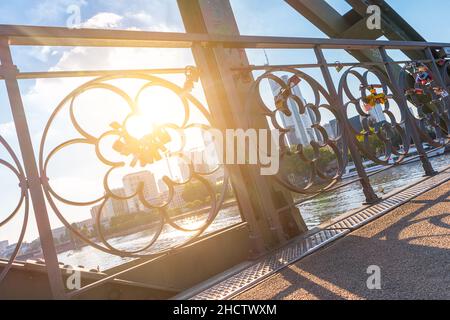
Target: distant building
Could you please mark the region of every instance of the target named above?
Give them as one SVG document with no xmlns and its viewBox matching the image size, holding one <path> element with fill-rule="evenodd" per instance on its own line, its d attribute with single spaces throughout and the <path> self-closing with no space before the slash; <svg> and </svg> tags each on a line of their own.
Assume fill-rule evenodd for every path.
<svg viewBox="0 0 450 320">
<path fill-rule="evenodd" d="M 168 207 L 170 208 L 168 209 L 182 208 L 184 207 L 186 203 L 182 195 L 182 189 L 176 189 L 174 193 L 173 197 Z"/>
<path fill-rule="evenodd" d="M 194 169 L 197 173 L 208 173 L 211 171 L 210 168 L 210 164 L 208 163 L 208 159 L 205 159 L 206 152 L 206 149 L 194 149 L 196 150 L 191 150 L 189 153 Z"/>
<path fill-rule="evenodd" d="M 124 215 L 129 213 L 129 210 L 127 200 L 123 200 L 114 198 L 110 198 L 105 204 L 104 213 L 103 213 L 106 218 L 111 218 L 115 216 Z M 111 190 L 113 194 L 114 194 L 120 197 L 125 197 L 126 195 L 125 190 L 124 188 L 121 188 L 117 189 Z"/>
<path fill-rule="evenodd" d="M 13 253 L 16 249 L 17 245 L 17 243 L 16 243 L 8 245 L 3 251 L 2 254 L 3 258 L 9 258 Z M 18 254 L 20 255 L 21 251 L 20 253 L 21 249 Z"/>
<path fill-rule="evenodd" d="M 334 139 L 336 136 L 330 123 L 326 123 L 328 124 L 323 125 L 323 127 L 326 131 L 330 139 Z"/>
<path fill-rule="evenodd" d="M 383 114 L 381 115 L 376 112 L 378 111 L 373 111 L 373 114 L 370 115 L 368 119 L 370 126 L 377 130 L 381 128 L 387 121 Z M 363 131 L 362 119 L 364 119 L 362 117 L 358 115 L 348 119 L 349 122 L 355 131 L 359 133 Z M 375 107 L 373 110 L 376 109 Z"/>
<path fill-rule="evenodd" d="M 23 242 L 19 250 L 18 255 L 23 255 L 29 253 L 32 249 L 32 247 L 30 243 L 24 242 Z"/>
<path fill-rule="evenodd" d="M 97 206 L 92 207 L 90 211 L 91 213 L 92 220 L 95 221 L 97 220 L 97 216 L 99 215 L 101 207 L 101 205 L 97 205 Z"/>
<path fill-rule="evenodd" d="M 3 241 L 0 241 L 0 252 L 6 249 L 9 245 L 9 241 L 7 240 Z"/>
<path fill-rule="evenodd" d="M 341 130 L 342 130 L 337 120 L 335 119 L 334 119 L 330 121 L 329 124 L 331 128 L 331 133 L 333 133 L 333 137 L 336 138 L 340 136 L 342 132 Z"/>
<path fill-rule="evenodd" d="M 329 123 L 324 124 L 323 126 L 327 133 L 330 139 L 337 139 L 341 134 L 341 130 L 336 119 L 332 119 Z"/>
<path fill-rule="evenodd" d="M 372 121 L 377 124 L 382 122 L 386 122 L 386 118 L 384 113 L 383 111 L 383 107 L 379 104 L 377 105 L 369 111 L 369 115 Z"/>
<path fill-rule="evenodd" d="M 348 119 L 349 122 L 351 126 L 358 134 L 363 131 L 363 128 L 361 122 L 361 116 L 358 115 Z"/>
<path fill-rule="evenodd" d="M 4 253 L 9 245 L 9 243 L 6 239 L 5 241 L 0 241 L 0 257 L 2 257 L 7 256 Z"/>
<path fill-rule="evenodd" d="M 290 130 L 288 134 L 286 134 L 287 141 L 289 145 L 296 145 L 301 144 L 306 146 L 312 141 L 320 141 L 321 139 L 320 135 L 311 127 L 315 121 L 315 115 L 311 110 L 307 108 L 304 114 L 300 114 L 299 106 L 291 99 L 288 99 L 287 103 L 288 107 L 292 114 L 290 117 L 283 114 L 280 115 L 283 127 Z M 306 106 L 306 101 L 303 97 L 301 92 L 299 86 L 295 86 L 292 90 L 292 93 L 300 99 Z M 276 82 L 270 81 L 272 92 L 275 97 L 280 93 L 280 87 Z M 286 74 L 280 78 L 286 83 L 288 84 L 289 78 Z"/>
<path fill-rule="evenodd" d="M 114 213 L 108 210 L 107 211 L 108 206 L 107 203 L 104 205 L 98 205 L 92 208 L 91 211 L 91 216 L 93 221 L 96 221 L 99 214 L 101 215 L 100 217 L 102 221 L 109 221 L 114 215 Z M 101 210 L 102 208 L 102 212 Z"/>
<path fill-rule="evenodd" d="M 123 182 L 125 193 L 129 195 L 135 193 L 141 183 L 143 184 L 143 195 L 145 200 L 153 204 L 153 200 L 160 198 L 159 197 L 159 192 L 157 183 L 155 177 L 150 171 L 144 171 L 128 175 L 123 178 Z M 129 213 L 133 213 L 142 211 L 146 211 L 148 209 L 140 200 L 138 196 L 137 196 L 127 200 Z"/>
<path fill-rule="evenodd" d="M 87 227 L 85 228 L 90 229 L 94 227 L 95 225 L 95 221 L 92 219 L 86 219 L 86 220 L 79 222 L 76 223 L 79 228 L 82 228 Z"/>
<path fill-rule="evenodd" d="M 180 177 L 182 181 L 186 181 L 188 179 L 190 175 L 190 171 L 188 163 L 180 158 L 178 158 L 177 163 L 178 168 L 180 173 Z M 161 192 L 161 189 L 160 190 Z"/>
<path fill-rule="evenodd" d="M 52 234 L 54 239 L 59 240 L 65 237 L 65 236 L 67 232 L 67 228 L 64 226 L 54 229 L 52 229 Z"/>
</svg>

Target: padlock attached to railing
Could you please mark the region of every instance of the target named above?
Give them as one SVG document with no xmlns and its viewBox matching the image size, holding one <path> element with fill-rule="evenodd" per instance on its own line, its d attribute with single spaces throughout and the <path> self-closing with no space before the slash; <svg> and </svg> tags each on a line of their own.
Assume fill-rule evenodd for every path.
<svg viewBox="0 0 450 320">
<path fill-rule="evenodd" d="M 301 80 L 297 75 L 293 75 L 288 81 L 285 88 L 281 88 L 280 91 L 275 98 L 275 104 L 276 108 L 284 113 L 288 116 L 292 115 L 291 114 L 291 113 L 288 107 L 287 109 L 286 103 L 288 99 L 292 94 L 292 89 L 296 86 L 301 82 Z"/>
</svg>

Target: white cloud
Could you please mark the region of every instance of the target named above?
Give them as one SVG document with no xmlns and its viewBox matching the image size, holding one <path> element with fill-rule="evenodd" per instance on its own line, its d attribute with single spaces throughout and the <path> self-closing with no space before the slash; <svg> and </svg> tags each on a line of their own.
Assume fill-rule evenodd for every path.
<svg viewBox="0 0 450 320">
<path fill-rule="evenodd" d="M 85 22 L 81 24 L 82 29 L 83 28 L 103 28 L 105 29 L 118 28 L 122 27 L 122 23 L 123 17 L 114 13 L 104 12 L 97 14 Z"/>
<path fill-rule="evenodd" d="M 180 30 L 174 25 L 170 25 L 167 23 L 162 21 L 151 14 L 145 11 L 139 11 L 137 12 L 125 12 L 124 16 L 129 24 L 134 25 L 138 25 L 142 29 L 148 31 L 171 32 L 175 32 Z"/>
<path fill-rule="evenodd" d="M 144 0 L 122 1 L 98 0 L 100 4 L 108 7 L 113 12 L 120 12 L 128 22 L 125 24 L 134 26 L 144 30 L 161 31 L 166 31 L 170 30 L 174 31 L 183 32 L 184 30 L 181 17 L 176 0 Z"/>
<path fill-rule="evenodd" d="M 88 5 L 86 0 L 40 0 L 35 6 L 31 6 L 29 10 L 26 13 L 29 18 L 31 23 L 35 24 L 39 24 L 44 22 L 47 24 L 52 24 L 58 21 L 62 17 L 67 17 L 67 8 L 71 5 L 75 5 L 80 7 Z"/>
<path fill-rule="evenodd" d="M 152 15 L 148 13 L 143 11 L 138 11 L 140 12 L 129 12 L 125 14 L 127 17 L 128 18 L 133 19 L 141 24 L 149 24 L 150 21 L 153 21 L 153 17 Z"/>
<path fill-rule="evenodd" d="M 60 49 L 60 51 L 64 50 L 58 62 L 48 70 L 52 71 L 73 70 L 89 70 L 112 69 L 116 70 L 125 69 L 134 69 L 182 67 L 193 63 L 191 56 L 187 50 L 166 49 L 124 48 L 106 48 L 76 47 L 71 49 Z M 86 78 L 61 78 L 59 79 L 38 79 L 33 87 L 24 97 L 25 104 L 33 109 L 40 109 L 41 111 L 53 109 L 57 104 L 61 100 L 72 90 L 83 83 L 87 81 Z M 83 27 L 96 28 L 122 28 L 126 26 L 129 29 L 134 28 L 127 23 L 124 23 L 124 17 L 108 12 L 102 12 L 92 17 L 83 24 Z M 40 49 L 40 54 L 46 57 L 50 54 L 54 54 L 55 50 L 48 47 Z M 169 30 L 170 32 L 171 28 L 160 21 L 159 28 Z M 146 18 L 141 12 L 136 14 L 141 20 Z M 133 16 L 131 13 L 127 16 Z"/>
<path fill-rule="evenodd" d="M 16 131 L 15 128 L 14 122 L 9 122 L 0 124 L 0 135 L 6 139 L 15 136 Z"/>
<path fill-rule="evenodd" d="M 48 62 L 48 59 L 51 53 L 51 48 L 49 47 L 33 47 L 31 50 L 30 54 L 35 58 L 42 62 Z"/>
</svg>

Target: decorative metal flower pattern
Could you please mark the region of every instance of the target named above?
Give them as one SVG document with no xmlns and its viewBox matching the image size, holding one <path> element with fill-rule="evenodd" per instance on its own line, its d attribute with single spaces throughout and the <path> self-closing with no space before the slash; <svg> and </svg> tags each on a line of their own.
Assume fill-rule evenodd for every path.
<svg viewBox="0 0 450 320">
<path fill-rule="evenodd" d="M 189 129 L 197 128 L 203 130 L 209 130 L 211 121 L 208 110 L 186 90 L 191 89 L 196 78 L 194 70 L 189 70 L 187 82 L 184 87 L 180 87 L 169 81 L 158 77 L 138 73 L 134 74 L 126 73 L 107 76 L 92 80 L 76 89 L 61 101 L 51 116 L 46 126 L 41 143 L 39 160 L 44 189 L 48 201 L 53 210 L 66 227 L 88 244 L 100 250 L 117 255 L 131 257 L 153 256 L 192 242 L 205 232 L 214 220 L 219 211 L 228 180 L 226 172 L 224 179 L 224 186 L 221 198 L 216 198 L 215 184 L 208 180 L 207 176 L 216 173 L 222 167 L 218 166 L 210 172 L 198 172 L 184 148 L 186 137 L 184 133 Z M 47 174 L 49 163 L 53 157 L 67 147 L 78 144 L 88 145 L 95 154 L 97 159 L 110 168 L 105 175 L 103 180 L 104 196 L 85 202 L 73 201 L 60 195 L 53 188 Z M 158 211 L 158 226 L 151 241 L 140 250 L 128 251 L 119 249 L 110 244 L 105 236 L 101 221 L 104 207 L 108 201 L 113 200 L 125 201 L 136 197 L 146 208 Z M 175 181 L 166 176 L 163 180 L 168 189 L 167 200 L 156 204 L 149 202 L 144 193 L 144 184 L 140 183 L 132 194 L 123 195 L 115 193 L 110 184 L 110 177 L 116 169 L 131 168 L 139 164 L 144 167 L 153 164 L 161 159 L 177 157 L 187 164 L 189 168 L 189 179 L 183 182 Z M 167 89 L 181 101 L 184 114 L 183 120 L 179 123 L 168 123 L 157 125 L 147 134 L 140 138 L 133 136 L 128 129 L 128 120 L 140 114 L 139 99 L 144 90 L 156 87 Z M 129 111 L 122 121 L 118 119 L 110 124 L 110 128 L 97 137 L 89 133 L 80 122 L 76 115 L 75 108 L 75 102 L 82 94 L 94 89 L 103 89 L 111 92 L 127 104 Z M 203 185 L 210 197 L 210 209 L 206 220 L 201 226 L 191 229 L 179 225 L 176 220 L 168 214 L 167 210 L 174 197 L 176 188 L 187 184 L 194 180 Z M 95 204 L 100 204 L 100 209 L 96 219 L 96 225 L 100 244 L 88 238 L 71 225 L 62 214 L 55 200 L 71 206 L 91 206 Z M 81 137 L 63 142 L 46 154 L 45 151 L 50 129 L 55 125 L 57 116 L 69 105 L 70 118 L 72 125 Z M 189 239 L 184 243 L 168 249 L 154 251 L 150 251 L 163 231 L 164 225 L 169 225 L 177 230 L 190 233 Z M 113 84 L 114 80 L 124 79 L 138 80 L 144 83 L 133 100 L 124 90 Z M 194 123 L 190 117 L 192 108 L 203 116 L 207 123 Z M 112 138 L 114 142 L 107 152 L 100 147 L 104 141 Z M 181 147 L 175 149 L 170 143 L 173 139 L 176 134 L 181 142 Z M 111 153 L 121 157 L 121 161 L 110 159 Z"/>
<path fill-rule="evenodd" d="M 357 146 L 363 156 L 368 159 L 380 165 L 388 165 L 393 163 L 393 157 L 396 156 L 395 162 L 402 162 L 407 155 L 410 147 L 410 140 L 406 129 L 404 125 L 406 111 L 399 108 L 398 97 L 395 97 L 389 81 L 378 69 L 361 65 L 349 68 L 342 76 L 339 85 L 338 90 L 347 115 L 352 106 L 359 116 L 362 131 L 357 131 L 351 123 L 348 124 L 353 136 L 357 137 Z M 386 120 L 376 126 L 370 111 L 378 107 L 381 111 Z M 371 139 L 375 139 L 381 143 L 384 147 L 384 153 L 381 157 L 377 155 L 370 143 Z M 350 81 L 352 76 L 359 84 L 359 91 L 360 95 L 355 95 L 351 89 L 350 84 L 354 85 L 354 81 Z M 398 139 L 397 146 L 393 142 L 395 135 Z M 394 113 L 396 110 L 401 119 L 397 119 Z"/>
<path fill-rule="evenodd" d="M 386 166 L 402 162 L 408 155 L 412 146 L 411 137 L 411 130 L 417 130 L 423 140 L 434 146 L 441 146 L 444 136 L 443 132 L 449 132 L 448 89 L 434 85 L 434 78 L 428 67 L 420 66 L 415 73 L 411 73 L 415 82 L 430 89 L 439 107 L 427 113 L 418 112 L 423 115 L 418 124 L 412 120 L 412 127 L 406 125 L 406 117 L 413 117 L 412 111 L 401 107 L 403 97 L 399 96 L 387 76 L 373 66 L 357 65 L 346 69 L 342 75 L 337 89 L 340 105 L 332 102 L 330 94 L 321 84 L 305 73 L 293 68 L 271 68 L 257 79 L 250 95 L 252 100 L 256 95 L 264 114 L 269 118 L 272 125 L 282 133 L 281 144 L 281 160 L 294 152 L 308 168 L 310 175 L 308 182 L 305 187 L 299 187 L 281 175 L 276 176 L 277 181 L 290 190 L 302 194 L 314 194 L 331 189 L 340 179 L 349 161 L 348 139 L 353 139 L 362 156 L 377 164 Z M 312 158 L 305 154 L 305 145 L 298 145 L 294 151 L 286 145 L 285 136 L 291 131 L 280 123 L 280 117 L 293 117 L 288 101 L 294 102 L 300 113 L 313 112 L 315 120 L 309 129 L 319 132 L 322 138 L 310 143 L 315 153 Z M 344 121 L 351 132 L 349 137 L 340 135 L 331 139 L 321 123 L 321 109 L 331 111 L 342 131 Z M 336 175 L 331 177 L 318 168 L 317 164 L 320 160 L 320 148 L 332 149 L 338 165 Z M 268 106 L 262 99 L 261 84 L 264 79 L 273 82 L 278 91 L 274 93 L 275 108 Z M 308 103 L 292 89 L 304 82 L 312 89 L 312 102 Z M 356 130 L 350 121 L 348 113 L 352 106 L 357 112 L 362 131 Z M 387 121 L 375 122 L 371 113 L 375 108 L 384 115 Z M 377 154 L 371 144 L 375 139 L 383 146 L 384 152 Z M 432 126 L 437 132 L 436 137 L 431 137 L 425 128 Z M 423 109 L 423 105 L 417 101 L 411 101 L 414 108 Z M 338 73 L 344 69 L 341 63 L 336 63 Z M 355 78 L 360 90 L 354 90 Z M 404 81 L 395 85 L 405 88 Z M 277 73 L 289 74 L 282 78 Z M 401 77 L 409 74 L 404 70 Z M 448 75 L 445 80 L 450 84 Z"/>
<path fill-rule="evenodd" d="M 436 77 L 424 63 L 412 62 L 404 66 L 400 75 L 400 85 L 403 89 L 407 98 L 408 102 L 412 104 L 417 110 L 417 122 L 415 119 L 414 124 L 419 132 L 422 139 L 432 146 L 437 147 L 443 146 L 445 139 L 449 136 L 450 128 L 449 98 L 448 87 L 444 88 L 436 81 Z M 448 76 L 444 76 L 443 79 L 448 79 Z"/>
<path fill-rule="evenodd" d="M 305 73 L 293 68 L 282 68 L 275 70 L 271 69 L 257 78 L 250 94 L 249 104 L 253 98 L 258 99 L 264 115 L 268 116 L 273 127 L 281 132 L 280 147 L 280 158 L 281 162 L 288 156 L 296 156 L 308 169 L 309 176 L 302 186 L 289 180 L 281 171 L 275 178 L 280 184 L 293 191 L 302 194 L 313 194 L 330 189 L 338 182 L 343 173 L 346 156 L 343 151 L 344 145 L 340 144 L 341 136 L 331 137 L 325 128 L 321 125 L 322 115 L 322 110 L 326 110 L 332 114 L 339 127 L 339 116 L 334 106 L 330 104 L 331 99 L 327 91 L 314 79 Z M 300 115 L 308 114 L 312 123 L 311 128 L 319 139 L 311 141 L 309 146 L 300 144 L 293 149 L 288 146 L 284 138 L 291 131 L 281 125 L 279 117 L 281 113 L 287 117 L 293 117 L 292 112 L 288 105 L 290 101 L 297 108 Z M 264 80 L 271 82 L 279 89 L 274 97 L 275 109 L 267 105 L 262 99 L 261 86 Z M 325 149 L 331 150 L 336 163 L 336 168 L 332 175 L 320 167 L 321 153 Z M 301 83 L 305 83 L 312 89 L 313 95 L 311 102 L 307 102 L 292 90 Z M 287 74 L 287 81 L 278 76 L 279 73 Z M 307 147 L 312 149 L 312 156 L 305 153 Z"/>
</svg>

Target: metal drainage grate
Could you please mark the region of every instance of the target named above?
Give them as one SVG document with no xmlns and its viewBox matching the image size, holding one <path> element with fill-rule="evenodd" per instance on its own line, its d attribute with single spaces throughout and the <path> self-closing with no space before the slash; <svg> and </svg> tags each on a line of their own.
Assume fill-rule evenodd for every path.
<svg viewBox="0 0 450 320">
<path fill-rule="evenodd" d="M 269 276 L 314 252 L 326 245 L 398 207 L 404 204 L 414 198 L 432 189 L 438 185 L 450 180 L 450 172 L 446 171 L 436 176 L 428 179 L 416 185 L 402 191 L 375 205 L 340 220 L 317 232 L 299 240 L 283 248 L 268 256 L 244 270 L 192 297 L 191 300 L 224 300 L 229 299 L 253 287 Z"/>
</svg>

